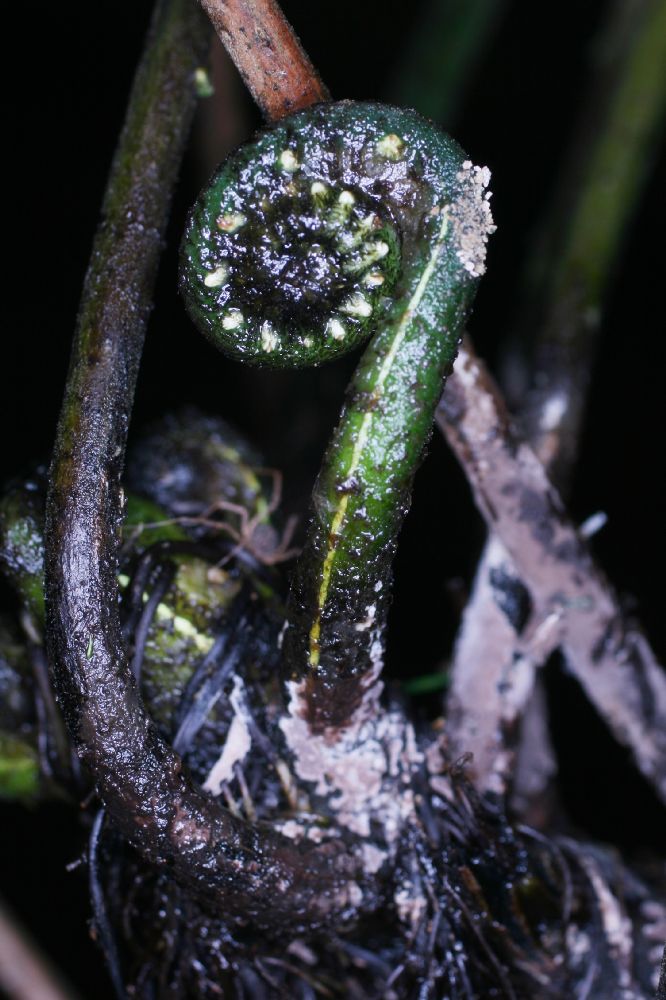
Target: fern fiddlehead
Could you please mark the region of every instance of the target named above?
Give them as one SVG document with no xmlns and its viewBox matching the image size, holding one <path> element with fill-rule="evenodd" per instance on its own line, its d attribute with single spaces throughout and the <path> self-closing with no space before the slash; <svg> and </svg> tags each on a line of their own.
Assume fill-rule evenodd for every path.
<svg viewBox="0 0 666 1000">
<path fill-rule="evenodd" d="M 204 333 L 228 355 L 255 364 L 274 366 L 318 364 L 351 349 L 374 334 L 358 367 L 316 485 L 308 540 L 295 572 L 284 639 L 285 662 L 291 681 L 304 681 L 309 722 L 316 731 L 346 724 L 379 670 L 390 587 L 390 569 L 397 535 L 408 505 L 412 480 L 430 433 L 434 412 L 484 263 L 486 238 L 493 229 L 485 168 L 473 167 L 456 143 L 414 113 L 375 104 L 344 102 L 316 106 L 282 121 L 225 162 L 192 210 L 183 246 L 182 283 L 189 312 Z"/>
</svg>

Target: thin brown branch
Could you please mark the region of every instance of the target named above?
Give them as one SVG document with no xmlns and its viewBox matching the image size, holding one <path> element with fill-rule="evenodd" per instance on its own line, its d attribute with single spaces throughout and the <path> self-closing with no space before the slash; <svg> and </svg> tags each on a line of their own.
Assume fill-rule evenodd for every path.
<svg viewBox="0 0 666 1000">
<path fill-rule="evenodd" d="M 302 47 L 299 40 L 275 0 L 201 0 L 201 4 L 255 100 L 268 120 L 273 121 L 298 110 L 329 99 L 328 92 Z"/>
<path fill-rule="evenodd" d="M 65 984 L 36 947 L 6 908 L 4 904 L 0 903 L 0 987 L 9 1000 L 77 1000 L 71 986 Z"/>
<path fill-rule="evenodd" d="M 631 749 L 638 767 L 666 802 L 666 677 L 639 628 L 627 626 L 613 591 L 595 564 L 580 533 L 567 518 L 561 502 L 536 454 L 515 436 L 499 392 L 469 343 L 462 348 L 436 418 L 464 469 L 489 530 L 499 538 L 529 590 L 537 620 L 553 631 L 549 642 L 563 649 L 569 668 L 617 739 Z M 526 639 L 526 654 L 538 633 L 538 629 Z"/>
</svg>

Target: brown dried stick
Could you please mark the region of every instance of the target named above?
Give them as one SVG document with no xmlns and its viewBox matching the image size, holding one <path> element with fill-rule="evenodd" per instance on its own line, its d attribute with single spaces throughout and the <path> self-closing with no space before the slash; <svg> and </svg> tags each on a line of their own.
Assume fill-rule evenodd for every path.
<svg viewBox="0 0 666 1000">
<path fill-rule="evenodd" d="M 437 422 L 463 466 L 489 530 L 498 537 L 511 558 L 522 580 L 528 583 L 541 627 L 519 643 L 519 650 L 527 660 L 543 654 L 543 645 L 563 648 L 569 668 L 617 739 L 631 749 L 637 765 L 666 802 L 666 677 L 640 630 L 626 625 L 613 590 L 595 565 L 579 532 L 567 518 L 561 502 L 534 452 L 516 437 L 510 425 L 505 405 L 485 368 L 468 343 L 463 346 L 438 411 Z"/>
<path fill-rule="evenodd" d="M 303 49 L 296 35 L 275 0 L 201 0 L 201 4 L 256 102 L 268 120 L 276 120 L 315 103 L 330 99 L 330 95 Z"/>
<path fill-rule="evenodd" d="M 614 0 L 596 46 L 590 90 L 581 111 L 577 131 L 542 239 L 532 256 L 527 283 L 533 309 L 536 302 L 541 309 L 530 390 L 522 413 L 531 443 L 559 489 L 565 489 L 575 456 L 605 291 L 612 265 L 651 163 L 666 104 L 666 86 L 662 69 L 666 52 L 666 0 L 639 0 L 631 5 Z M 517 742 L 518 760 L 512 783 L 514 795 L 531 797 L 541 789 L 556 766 L 549 748 L 544 713 L 540 727 L 521 727 L 520 720 L 529 707 L 538 668 L 552 650 L 546 642 L 541 657 L 524 656 L 518 630 L 502 610 L 508 596 L 499 590 L 522 587 L 515 567 L 497 539 L 491 539 L 484 549 L 455 647 L 448 704 L 450 738 L 455 752 L 473 751 L 475 779 L 479 788 L 505 792 Z M 533 332 L 533 316 L 525 326 Z M 529 789 L 520 786 L 527 775 Z M 523 747 L 527 728 L 531 735 Z M 520 767 L 521 757 L 529 767 Z"/>
</svg>

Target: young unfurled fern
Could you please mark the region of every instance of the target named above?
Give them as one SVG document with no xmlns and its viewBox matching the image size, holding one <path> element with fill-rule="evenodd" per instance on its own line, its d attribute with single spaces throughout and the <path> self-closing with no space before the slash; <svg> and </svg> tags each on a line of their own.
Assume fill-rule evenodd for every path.
<svg viewBox="0 0 666 1000">
<path fill-rule="evenodd" d="M 374 334 L 352 380 L 343 411 L 315 486 L 309 535 L 293 582 L 283 643 L 286 669 L 291 680 L 304 681 L 309 722 L 315 730 L 346 724 L 380 670 L 395 541 L 409 502 L 412 480 L 431 430 L 433 416 L 484 263 L 486 238 L 493 229 L 485 168 L 474 167 L 456 143 L 413 112 L 374 104 L 344 102 L 319 105 L 281 121 L 227 159 L 192 210 L 183 246 L 182 284 L 190 314 L 207 336 L 230 357 L 269 367 L 316 365 L 347 352 Z"/>
</svg>

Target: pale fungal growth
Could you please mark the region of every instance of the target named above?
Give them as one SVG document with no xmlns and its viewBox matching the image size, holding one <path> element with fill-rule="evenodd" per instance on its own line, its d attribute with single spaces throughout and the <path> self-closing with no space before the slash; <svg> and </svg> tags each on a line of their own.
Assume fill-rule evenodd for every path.
<svg viewBox="0 0 666 1000">
<path fill-rule="evenodd" d="M 417 893 L 414 886 L 410 883 L 406 883 L 395 892 L 393 899 L 399 919 L 416 931 L 424 916 L 427 911 L 428 905 L 426 898 L 421 894 Z"/>
<path fill-rule="evenodd" d="M 355 631 L 365 631 L 371 627 L 374 624 L 376 612 L 376 604 L 371 604 L 366 609 L 366 616 L 364 620 L 355 624 L 354 627 Z"/>
<path fill-rule="evenodd" d="M 364 843 L 361 847 L 361 852 L 363 859 L 364 870 L 369 873 L 373 874 L 380 870 L 380 869 L 388 857 L 387 852 L 381 850 L 374 845 L 369 843 Z"/>
<path fill-rule="evenodd" d="M 231 234 L 235 232 L 243 226 L 247 221 L 246 216 L 239 212 L 222 214 L 216 221 L 217 227 L 223 232 Z"/>
<path fill-rule="evenodd" d="M 371 303 L 367 301 L 361 293 L 356 293 L 341 305 L 340 310 L 347 315 L 365 318 L 369 317 L 372 313 L 373 309 Z"/>
<path fill-rule="evenodd" d="M 376 143 L 376 147 L 378 154 L 383 157 L 390 160 L 395 161 L 399 160 L 403 155 L 405 145 L 403 139 L 392 133 L 386 135 Z"/>
<path fill-rule="evenodd" d="M 413 773 L 423 763 L 423 756 L 417 747 L 413 727 L 397 712 L 377 710 L 382 684 L 376 680 L 382 668 L 378 653 L 373 668 L 374 681 L 369 682 L 363 701 L 355 713 L 349 726 L 332 741 L 328 733 L 313 734 L 303 714 L 306 710 L 305 687 L 302 682 L 288 682 L 289 699 L 288 714 L 279 723 L 291 753 L 296 777 L 313 784 L 315 794 L 326 798 L 340 825 L 362 837 L 369 837 L 373 822 L 381 829 L 383 845 L 389 853 L 396 846 L 400 832 L 414 814 Z M 387 855 L 379 847 L 368 861 L 379 866 Z"/>
<path fill-rule="evenodd" d="M 221 265 L 204 277 L 204 283 L 207 287 L 212 288 L 219 287 L 225 283 L 228 275 L 228 270 L 226 266 Z"/>
<path fill-rule="evenodd" d="M 346 334 L 346 330 L 343 324 L 337 318 L 333 318 L 328 322 L 327 329 L 333 339 L 340 341 L 344 340 Z"/>
<path fill-rule="evenodd" d="M 292 150 L 288 149 L 282 151 L 279 157 L 279 162 L 282 169 L 288 172 L 293 172 L 299 169 L 300 165 L 298 158 Z"/>
<path fill-rule="evenodd" d="M 261 342 L 263 350 L 269 353 L 273 351 L 279 344 L 279 338 L 274 328 L 269 321 L 265 321 L 261 327 Z"/>
<path fill-rule="evenodd" d="M 489 235 L 495 231 L 490 204 L 491 192 L 486 190 L 490 180 L 490 172 L 488 168 L 474 165 L 467 159 L 456 176 L 462 187 L 462 192 L 449 207 L 449 214 L 458 258 L 465 269 L 472 277 L 479 277 L 485 273 L 486 246 Z"/>
<path fill-rule="evenodd" d="M 241 311 L 237 309 L 232 309 L 222 318 L 222 325 L 225 330 L 233 330 L 238 328 L 244 323 L 244 317 Z"/>
<path fill-rule="evenodd" d="M 372 288 L 381 286 L 385 280 L 384 276 L 378 272 L 368 272 L 363 279 L 365 286 Z"/>
</svg>

